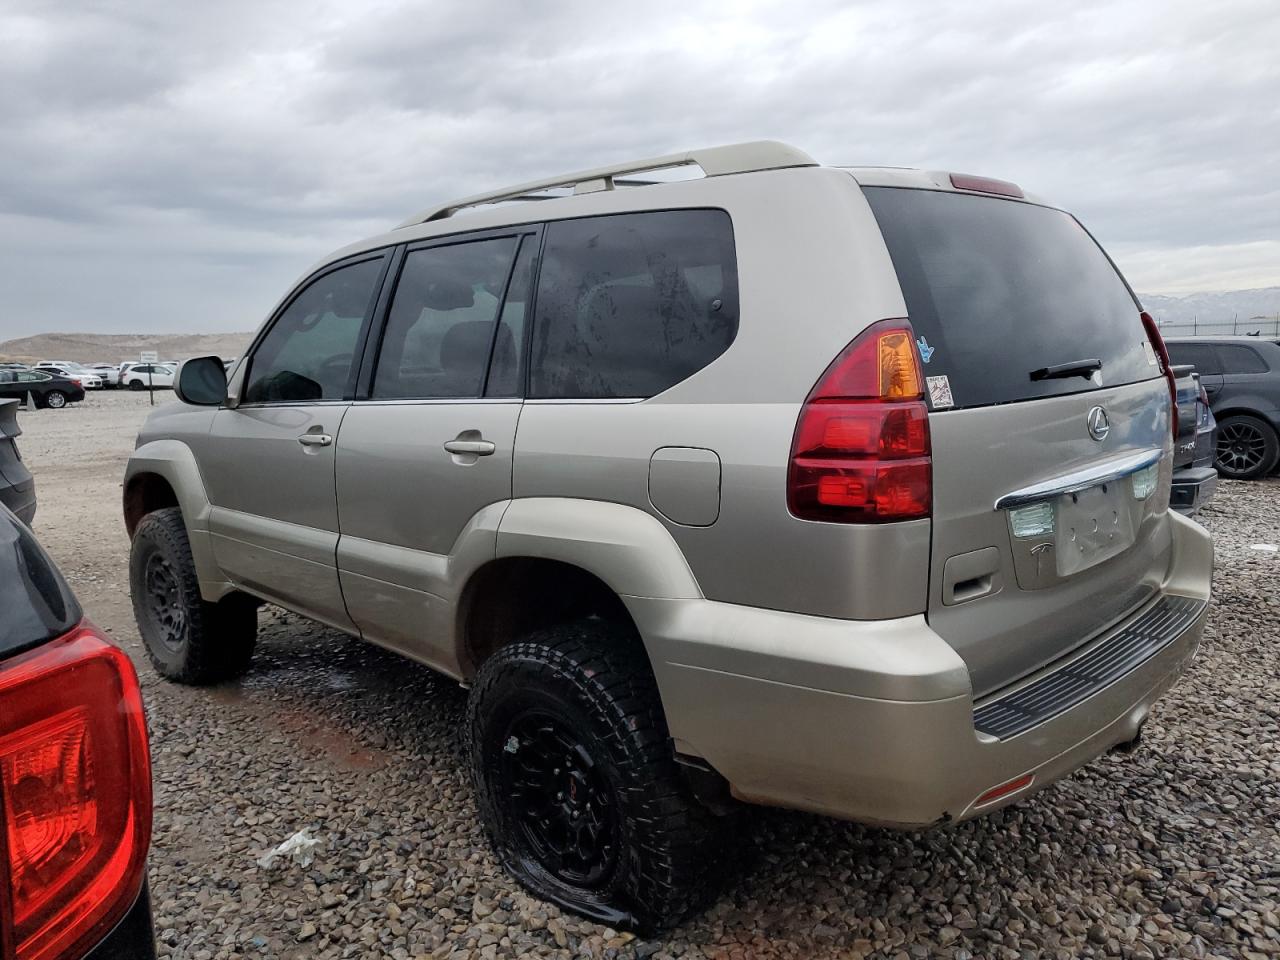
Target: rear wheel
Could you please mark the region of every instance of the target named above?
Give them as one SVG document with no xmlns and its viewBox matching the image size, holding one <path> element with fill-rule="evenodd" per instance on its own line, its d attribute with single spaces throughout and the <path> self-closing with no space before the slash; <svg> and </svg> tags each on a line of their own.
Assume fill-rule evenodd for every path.
<svg viewBox="0 0 1280 960">
<path fill-rule="evenodd" d="M 608 925 L 653 930 L 674 924 L 705 898 L 722 862 L 724 823 L 695 800 L 677 767 L 652 672 L 631 630 L 594 620 L 536 632 L 523 641 L 501 649 L 481 666 L 468 703 L 467 731 L 482 820 L 505 867 L 535 895 Z"/>
<path fill-rule="evenodd" d="M 68 401 L 67 395 L 61 391 L 53 390 L 44 395 L 44 405 L 49 408 L 58 409 L 65 407 Z"/>
<path fill-rule="evenodd" d="M 213 604 L 202 599 L 185 526 L 179 507 L 161 509 L 145 516 L 134 532 L 130 557 L 130 587 L 135 618 L 152 666 L 163 676 L 180 684 L 203 685 L 229 680 L 243 673 L 248 667 L 256 640 L 258 606 L 251 598 L 237 594 Z"/>
<path fill-rule="evenodd" d="M 1216 464 L 1220 473 L 1227 478 L 1244 480 L 1257 478 L 1271 471 L 1280 459 L 1280 439 L 1273 428 L 1261 419 L 1246 415 L 1233 415 L 1225 418 L 1218 423 Z"/>
</svg>

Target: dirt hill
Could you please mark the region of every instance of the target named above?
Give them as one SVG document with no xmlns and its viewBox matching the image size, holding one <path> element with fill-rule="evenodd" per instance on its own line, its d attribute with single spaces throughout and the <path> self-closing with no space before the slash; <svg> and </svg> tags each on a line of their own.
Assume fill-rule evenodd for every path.
<svg viewBox="0 0 1280 960">
<path fill-rule="evenodd" d="M 56 333 L 42 334 L 0 342 L 0 358 L 20 361 L 63 360 L 85 363 L 101 362 L 114 363 L 138 359 L 142 351 L 156 351 L 162 360 L 177 360 L 200 355 L 217 355 L 225 358 L 238 357 L 248 345 L 254 334 L 246 332 L 223 334 L 190 334 L 168 335 L 131 334 Z"/>
</svg>

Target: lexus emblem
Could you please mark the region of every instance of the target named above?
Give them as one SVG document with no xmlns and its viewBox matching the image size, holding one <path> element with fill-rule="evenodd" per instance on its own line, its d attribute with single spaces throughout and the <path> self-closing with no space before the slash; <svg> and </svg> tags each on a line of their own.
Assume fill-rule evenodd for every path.
<svg viewBox="0 0 1280 960">
<path fill-rule="evenodd" d="M 1094 406 L 1087 415 L 1087 427 L 1089 435 L 1093 440 L 1101 442 L 1108 436 L 1110 429 L 1109 418 L 1103 406 Z"/>
</svg>

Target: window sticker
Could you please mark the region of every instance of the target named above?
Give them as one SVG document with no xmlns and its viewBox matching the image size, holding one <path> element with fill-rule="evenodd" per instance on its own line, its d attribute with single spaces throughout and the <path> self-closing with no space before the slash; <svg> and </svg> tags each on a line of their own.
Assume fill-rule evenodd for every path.
<svg viewBox="0 0 1280 960">
<path fill-rule="evenodd" d="M 1152 345 L 1149 341 L 1144 340 L 1142 345 L 1145 353 L 1148 364 L 1152 366 L 1157 366 L 1158 362 L 1156 353 Z"/>
<path fill-rule="evenodd" d="M 935 409 L 942 409 L 953 408 L 955 404 L 948 376 L 947 375 L 926 377 L 931 406 Z"/>
<path fill-rule="evenodd" d="M 923 363 L 928 364 L 931 360 L 936 348 L 929 345 L 925 336 L 922 335 L 915 340 Z"/>
</svg>

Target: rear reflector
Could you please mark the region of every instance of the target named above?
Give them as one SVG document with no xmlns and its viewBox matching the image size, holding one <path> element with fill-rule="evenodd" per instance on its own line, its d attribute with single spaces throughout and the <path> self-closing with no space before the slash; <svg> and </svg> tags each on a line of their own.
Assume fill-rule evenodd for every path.
<svg viewBox="0 0 1280 960">
<path fill-rule="evenodd" d="M 923 401 L 924 385 L 913 334 L 905 319 L 877 322 L 846 347 L 817 382 L 802 409 L 793 442 L 788 480 L 788 505 L 794 515 L 802 519 L 849 523 L 887 522 L 928 517 L 931 506 L 931 465 L 927 407 Z"/>
<path fill-rule="evenodd" d="M 1025 774 L 989 790 L 981 795 L 973 804 L 975 808 L 987 805 L 1028 787 L 1034 782 L 1034 774 Z"/>
<path fill-rule="evenodd" d="M 0 847 L 0 938 L 0 955 L 21 960 L 49 960 L 82 955 L 108 932 L 132 905 L 142 886 L 151 827 L 151 782 L 146 729 L 137 677 L 127 656 L 85 622 L 64 637 L 0 665 L 0 714 L 4 719 L 4 732 L 0 737 Z"/>
</svg>

